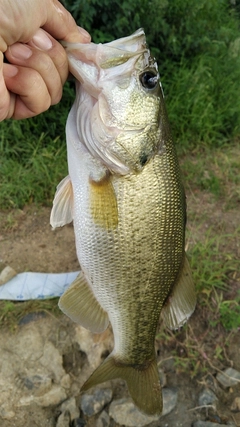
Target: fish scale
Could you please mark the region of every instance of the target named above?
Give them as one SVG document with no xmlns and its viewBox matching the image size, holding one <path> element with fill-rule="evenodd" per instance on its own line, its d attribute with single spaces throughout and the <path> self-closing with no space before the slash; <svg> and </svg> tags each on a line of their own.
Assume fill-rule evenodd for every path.
<svg viewBox="0 0 240 427">
<path fill-rule="evenodd" d="M 184 251 L 185 219 L 185 198 L 175 148 L 172 140 L 156 63 L 151 57 L 146 45 L 144 32 L 140 29 L 131 36 L 102 45 L 65 44 L 71 72 L 81 83 L 76 85 L 76 99 L 67 121 L 67 143 L 69 174 L 58 186 L 51 215 L 52 227 L 63 225 L 73 219 L 77 253 L 82 272 L 60 299 L 59 306 L 70 318 L 94 332 L 101 333 L 111 322 L 114 338 L 114 350 L 83 385 L 82 392 L 106 380 L 121 378 L 127 382 L 129 392 L 138 408 L 147 414 L 160 414 L 162 410 L 162 399 L 154 347 L 154 342 L 160 313 L 167 327 L 175 329 L 183 324 L 194 310 L 196 299 L 190 268 Z"/>
</svg>

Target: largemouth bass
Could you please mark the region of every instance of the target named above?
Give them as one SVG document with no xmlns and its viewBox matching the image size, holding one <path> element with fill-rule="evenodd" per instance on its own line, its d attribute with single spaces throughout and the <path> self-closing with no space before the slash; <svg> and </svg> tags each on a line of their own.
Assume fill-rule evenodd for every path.
<svg viewBox="0 0 240 427">
<path fill-rule="evenodd" d="M 182 325 L 193 312 L 195 305 L 195 294 L 191 273 L 184 249 L 185 221 L 185 196 L 180 177 L 179 165 L 170 132 L 157 65 L 146 45 L 144 31 L 140 29 L 132 35 L 106 44 L 65 44 L 71 72 L 76 77 L 76 99 L 69 115 L 66 128 L 69 174 L 58 186 L 51 215 L 51 223 L 53 227 L 61 226 L 73 220 L 77 253 L 82 272 L 60 299 L 59 306 L 70 318 L 93 332 L 99 333 L 105 330 L 110 321 L 114 336 L 114 350 L 94 372 L 82 387 L 83 391 L 105 381 L 117 378 L 126 380 L 131 397 L 137 406 L 147 414 L 160 414 L 162 410 L 162 399 L 154 346 L 155 336 L 161 312 L 167 326 L 174 329 Z"/>
</svg>

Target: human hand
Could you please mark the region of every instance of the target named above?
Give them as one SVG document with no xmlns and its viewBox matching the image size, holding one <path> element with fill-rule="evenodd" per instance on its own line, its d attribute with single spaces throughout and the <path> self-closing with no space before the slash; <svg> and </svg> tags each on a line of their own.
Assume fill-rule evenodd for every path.
<svg viewBox="0 0 240 427">
<path fill-rule="evenodd" d="M 34 116 L 46 110 L 61 99 L 62 93 L 62 87 L 66 80 L 69 72 L 67 58 L 64 48 L 57 40 L 64 40 L 69 42 L 82 43 L 90 41 L 90 35 L 84 30 L 78 27 L 72 17 L 57 0 L 26 0 L 22 3 L 15 0 L 0 0 L 0 121 L 8 118 L 21 119 Z M 4 62 L 4 55 L 8 62 Z"/>
</svg>

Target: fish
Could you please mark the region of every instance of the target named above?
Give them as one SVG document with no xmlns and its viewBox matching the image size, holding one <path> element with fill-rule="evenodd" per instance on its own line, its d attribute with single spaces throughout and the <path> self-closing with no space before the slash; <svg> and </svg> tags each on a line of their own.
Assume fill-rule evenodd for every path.
<svg viewBox="0 0 240 427">
<path fill-rule="evenodd" d="M 185 252 L 186 201 L 175 146 L 173 142 L 157 65 L 147 46 L 144 30 L 140 29 L 133 34 L 105 44 L 64 44 L 68 58 L 70 71 L 76 81 L 76 97 L 68 117 L 66 128 L 67 151 L 69 175 L 58 185 L 52 207 L 50 222 L 53 228 L 62 226 L 73 221 L 77 254 L 81 269 L 79 275 L 60 298 L 58 307 L 71 319 L 94 333 L 101 333 L 111 324 L 114 338 L 114 347 L 112 352 L 84 383 L 81 389 L 82 393 L 103 382 L 119 378 L 125 380 L 131 397 L 138 408 L 147 415 L 161 414 L 163 405 L 155 349 L 155 338 L 160 315 L 167 328 L 176 329 L 183 325 L 193 312 L 196 304 L 195 288 L 190 267 Z"/>
</svg>

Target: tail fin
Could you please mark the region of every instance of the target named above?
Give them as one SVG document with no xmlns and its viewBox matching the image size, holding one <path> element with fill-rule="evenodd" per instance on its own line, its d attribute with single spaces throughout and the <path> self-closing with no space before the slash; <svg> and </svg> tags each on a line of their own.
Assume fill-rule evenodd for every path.
<svg viewBox="0 0 240 427">
<path fill-rule="evenodd" d="M 124 364 L 111 354 L 110 354 L 100 366 L 98 367 L 84 384 L 81 391 L 85 391 L 96 385 L 106 381 L 118 378 L 122 378 L 126 381 L 131 397 L 138 408 L 143 412 L 149 415 L 161 414 L 162 410 L 162 397 L 156 360 L 155 359 L 141 366 L 136 365 L 135 367 L 131 365 Z"/>
</svg>

